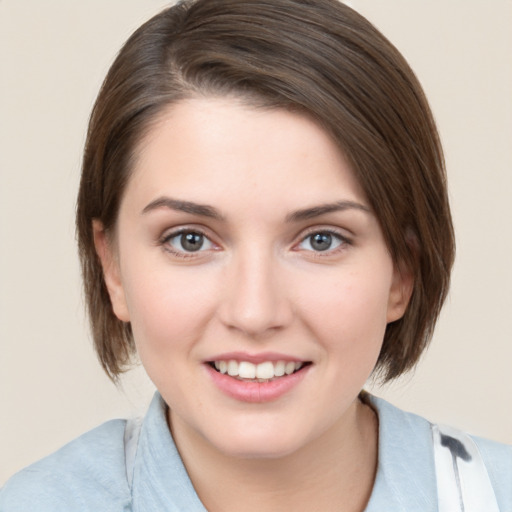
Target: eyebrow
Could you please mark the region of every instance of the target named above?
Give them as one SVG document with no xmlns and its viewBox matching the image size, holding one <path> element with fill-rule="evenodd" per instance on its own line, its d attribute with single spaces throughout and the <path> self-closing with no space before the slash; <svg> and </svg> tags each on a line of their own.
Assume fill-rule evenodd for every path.
<svg viewBox="0 0 512 512">
<path fill-rule="evenodd" d="M 353 209 L 359 210 L 367 213 L 371 213 L 370 208 L 360 203 L 352 201 L 337 201 L 339 202 L 329 203 L 309 208 L 298 210 L 287 215 L 285 220 L 288 222 L 297 222 L 311 219 L 325 214 Z"/>
<path fill-rule="evenodd" d="M 169 209 L 211 218 L 218 220 L 223 220 L 223 217 L 217 209 L 211 206 L 203 204 L 200 204 L 188 201 L 179 200 L 167 197 L 160 197 L 151 202 L 142 210 L 142 214 L 145 214 L 154 210 L 162 208 L 167 208 Z"/>
<path fill-rule="evenodd" d="M 162 208 L 167 208 L 173 210 L 211 218 L 217 220 L 224 220 L 224 216 L 213 206 L 187 201 L 175 199 L 168 197 L 161 197 L 151 201 L 142 211 L 142 215 L 154 210 Z M 287 223 L 298 222 L 311 219 L 319 216 L 335 212 L 353 209 L 369 213 L 371 213 L 371 209 L 360 203 L 344 200 L 320 205 L 295 211 L 288 214 L 285 219 Z"/>
</svg>

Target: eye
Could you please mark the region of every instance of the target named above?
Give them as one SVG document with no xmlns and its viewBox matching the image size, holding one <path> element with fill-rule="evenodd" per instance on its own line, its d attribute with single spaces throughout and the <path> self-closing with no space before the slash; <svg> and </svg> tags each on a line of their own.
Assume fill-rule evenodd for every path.
<svg viewBox="0 0 512 512">
<path fill-rule="evenodd" d="M 344 244 L 348 243 L 348 240 L 339 234 L 328 231 L 319 231 L 310 234 L 304 238 L 298 246 L 299 249 L 318 252 L 332 251 L 338 248 Z"/>
<path fill-rule="evenodd" d="M 212 249 L 214 246 L 211 240 L 210 240 L 201 232 L 190 230 L 184 230 L 177 233 L 172 233 L 165 237 L 162 243 L 167 246 L 170 251 L 174 253 L 193 253 Z"/>
</svg>

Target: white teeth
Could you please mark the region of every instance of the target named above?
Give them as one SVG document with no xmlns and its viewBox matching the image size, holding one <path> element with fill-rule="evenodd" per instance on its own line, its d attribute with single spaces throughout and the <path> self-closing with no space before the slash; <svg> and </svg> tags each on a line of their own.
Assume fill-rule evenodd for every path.
<svg viewBox="0 0 512 512">
<path fill-rule="evenodd" d="M 243 361 L 239 363 L 238 374 L 239 377 L 246 379 L 254 379 L 256 376 L 256 367 L 253 363 Z"/>
<path fill-rule="evenodd" d="M 290 375 L 301 368 L 304 364 L 301 362 L 290 362 L 280 361 L 274 362 L 268 361 L 256 365 L 250 362 L 231 360 L 227 361 L 223 360 L 214 361 L 214 366 L 220 373 L 229 375 L 233 377 L 239 377 L 242 379 L 257 379 L 261 381 L 271 380 L 276 377 L 281 377 L 285 375 Z"/>
<path fill-rule="evenodd" d="M 227 373 L 231 376 L 238 376 L 239 373 L 238 370 L 239 365 L 237 361 L 231 360 L 227 363 Z"/>
<path fill-rule="evenodd" d="M 285 366 L 285 373 L 288 375 L 292 374 L 295 370 L 295 363 L 293 362 L 287 362 Z"/>
<path fill-rule="evenodd" d="M 280 377 L 284 375 L 285 373 L 285 362 L 283 361 L 279 361 L 275 364 L 274 369 L 274 373 L 276 377 Z"/>
<path fill-rule="evenodd" d="M 263 362 L 265 363 L 258 364 L 256 368 L 256 377 L 259 379 L 270 379 L 274 377 L 275 373 L 274 369 L 274 365 L 270 362 Z"/>
</svg>

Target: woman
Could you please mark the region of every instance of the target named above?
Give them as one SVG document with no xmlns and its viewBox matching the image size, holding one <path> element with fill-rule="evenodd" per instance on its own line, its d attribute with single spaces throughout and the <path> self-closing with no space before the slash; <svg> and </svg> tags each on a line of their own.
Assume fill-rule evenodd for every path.
<svg viewBox="0 0 512 512">
<path fill-rule="evenodd" d="M 417 80 L 397 50 L 361 16 L 335 0 L 198 0 L 170 8 L 143 25 L 126 43 L 108 74 L 91 116 L 78 201 L 77 226 L 85 288 L 95 343 L 103 367 L 114 382 L 136 353 L 159 391 L 142 422 L 110 421 L 11 479 L 0 495 L 0 510 L 310 510 L 467 510 L 484 505 L 487 511 L 511 509 L 511 448 L 441 429 L 361 392 L 370 374 L 388 381 L 413 368 L 427 344 L 447 291 L 454 248 L 442 153 L 432 116 Z"/>
</svg>

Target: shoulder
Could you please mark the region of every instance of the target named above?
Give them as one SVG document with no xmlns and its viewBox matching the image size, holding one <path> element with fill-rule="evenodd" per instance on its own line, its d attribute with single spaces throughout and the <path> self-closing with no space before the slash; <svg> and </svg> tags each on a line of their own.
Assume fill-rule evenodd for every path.
<svg viewBox="0 0 512 512">
<path fill-rule="evenodd" d="M 497 496 L 499 503 L 508 504 L 506 510 L 512 510 L 512 446 L 492 441 L 478 437 L 472 437 L 476 444 L 481 454 Z"/>
<path fill-rule="evenodd" d="M 371 396 L 367 398 L 378 413 L 380 425 L 380 434 L 389 450 L 384 450 L 387 454 L 386 458 L 388 462 L 392 460 L 398 464 L 407 466 L 409 472 L 424 472 L 423 478 L 430 478 L 435 472 L 432 424 L 420 416 L 399 409 L 382 399 Z M 489 477 L 498 502 L 504 510 L 512 510 L 512 446 L 469 435 L 455 429 L 449 429 L 454 432 L 458 432 L 460 439 L 469 438 L 475 443 Z M 411 457 L 412 452 L 415 456 Z"/>
<path fill-rule="evenodd" d="M 125 474 L 124 438 L 125 420 L 112 420 L 84 434 L 47 457 L 15 474 L 0 491 L 0 512 L 45 512 L 61 510 L 102 511 L 114 510 L 119 511 L 128 503 L 130 494 Z"/>
</svg>

